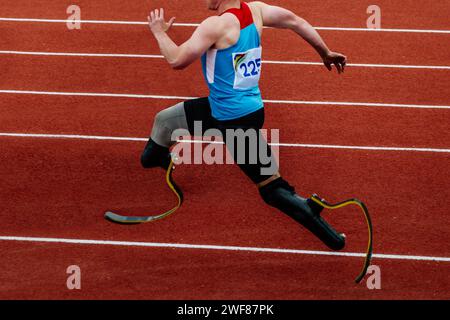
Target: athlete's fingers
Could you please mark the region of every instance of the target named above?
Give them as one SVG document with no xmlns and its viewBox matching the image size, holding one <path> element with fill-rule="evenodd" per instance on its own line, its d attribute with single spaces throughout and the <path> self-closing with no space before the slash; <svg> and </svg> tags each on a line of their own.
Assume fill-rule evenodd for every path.
<svg viewBox="0 0 450 320">
<path fill-rule="evenodd" d="M 162 8 L 160 8 L 160 20 L 161 18 L 164 22 L 164 9 Z"/>
<path fill-rule="evenodd" d="M 346 66 L 347 58 L 346 56 L 342 55 L 340 60 L 339 62 L 341 66 L 342 72 L 344 72 L 345 66 Z"/>
<path fill-rule="evenodd" d="M 335 61 L 334 64 L 338 72 L 338 74 L 341 74 L 342 72 L 342 66 L 340 61 Z"/>
<path fill-rule="evenodd" d="M 173 24 L 176 18 L 177 17 L 173 17 L 169 20 L 168 25 L 169 29 Z"/>
<path fill-rule="evenodd" d="M 336 66 L 338 73 L 339 74 L 341 74 L 342 70 L 341 66 L 339 62 L 334 63 L 335 67 Z"/>
<path fill-rule="evenodd" d="M 155 18 L 155 13 L 153 10 L 150 14 L 151 20 L 151 22 L 154 22 Z"/>
<path fill-rule="evenodd" d="M 332 67 L 330 63 L 326 63 L 326 61 L 324 64 L 329 71 L 332 71 Z"/>
<path fill-rule="evenodd" d="M 159 10 L 157 9 L 155 9 L 155 19 L 159 19 Z"/>
<path fill-rule="evenodd" d="M 346 60 L 345 56 L 342 55 L 339 60 L 338 63 L 340 69 L 340 73 L 343 73 L 344 72 L 345 60 Z"/>
</svg>

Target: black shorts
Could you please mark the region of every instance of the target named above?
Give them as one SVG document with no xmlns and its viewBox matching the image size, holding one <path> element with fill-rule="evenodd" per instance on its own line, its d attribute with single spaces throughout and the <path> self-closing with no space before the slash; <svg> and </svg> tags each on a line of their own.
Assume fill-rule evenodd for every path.
<svg viewBox="0 0 450 320">
<path fill-rule="evenodd" d="M 223 121 L 215 119 L 212 115 L 208 98 L 201 98 L 186 101 L 185 100 L 184 105 L 189 132 L 191 135 L 195 135 L 194 124 L 199 121 L 202 123 L 202 136 L 206 130 L 213 129 L 219 130 L 222 134 L 223 139 L 233 156 L 234 160 L 245 174 L 255 183 L 261 183 L 279 171 L 270 147 L 259 130 L 262 129 L 264 122 L 264 107 L 243 117 L 231 120 Z M 245 138 L 240 141 L 245 144 L 242 149 L 238 149 L 239 142 L 237 136 L 233 136 L 227 138 L 227 129 L 237 130 L 240 129 L 244 131 L 251 129 L 256 132 L 255 139 Z M 245 154 L 240 153 L 243 148 L 245 150 Z M 257 156 L 253 153 L 257 149 Z M 252 151 L 254 157 L 251 158 Z"/>
</svg>

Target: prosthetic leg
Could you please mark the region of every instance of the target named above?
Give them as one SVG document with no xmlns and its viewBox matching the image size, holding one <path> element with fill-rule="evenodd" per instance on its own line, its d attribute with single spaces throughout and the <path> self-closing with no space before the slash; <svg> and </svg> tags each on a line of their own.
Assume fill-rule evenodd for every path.
<svg viewBox="0 0 450 320">
<path fill-rule="evenodd" d="M 331 249 L 336 251 L 341 250 L 345 247 L 345 236 L 332 228 L 320 215 L 323 207 L 319 205 L 310 199 L 305 199 L 297 195 L 294 188 L 281 178 L 278 178 L 259 190 L 264 201 L 271 206 L 276 208 L 289 216 L 302 225 L 316 236 L 327 246 Z"/>
<path fill-rule="evenodd" d="M 107 220 L 115 223 L 122 224 L 140 224 L 154 221 L 159 220 L 165 218 L 173 213 L 180 208 L 183 202 L 183 194 L 181 190 L 175 183 L 172 177 L 172 174 L 175 167 L 174 166 L 173 161 L 169 153 L 169 163 L 167 166 L 166 178 L 166 182 L 169 188 L 170 188 L 177 198 L 177 202 L 176 206 L 169 210 L 161 214 L 156 215 L 138 216 L 132 216 L 120 215 L 111 211 L 107 211 L 104 216 Z M 164 161 L 166 159 L 164 156 Z"/>
<path fill-rule="evenodd" d="M 362 270 L 355 280 L 356 283 L 360 283 L 366 274 L 371 261 L 373 250 L 372 246 L 373 238 L 372 222 L 367 208 L 364 203 L 357 199 L 351 199 L 335 204 L 331 204 L 314 194 L 311 198 L 305 199 L 297 195 L 294 188 L 281 178 L 279 178 L 260 188 L 260 193 L 264 201 L 271 206 L 276 208 L 283 212 L 298 222 L 311 232 L 332 250 L 342 250 L 345 245 L 345 235 L 338 232 L 329 225 L 320 215 L 324 208 L 333 210 L 341 208 L 351 204 L 357 204 L 362 210 L 366 219 L 368 230 L 368 244 L 364 264 Z"/>
<path fill-rule="evenodd" d="M 171 160 L 171 156 L 169 150 L 169 148 L 159 145 L 150 138 L 145 147 L 144 151 L 141 156 L 141 163 L 144 168 L 149 168 L 160 167 L 164 169 L 167 169 Z"/>
</svg>

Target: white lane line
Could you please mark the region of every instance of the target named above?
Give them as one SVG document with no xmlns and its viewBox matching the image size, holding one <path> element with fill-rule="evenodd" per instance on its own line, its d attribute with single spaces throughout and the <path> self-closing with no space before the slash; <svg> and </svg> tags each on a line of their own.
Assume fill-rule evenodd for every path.
<svg viewBox="0 0 450 320">
<path fill-rule="evenodd" d="M 156 95 L 134 94 L 126 94 L 104 93 L 94 93 L 72 92 L 56 92 L 40 91 L 18 90 L 0 90 L 0 93 L 11 94 L 19 94 L 42 95 L 70 96 L 76 96 L 99 97 L 111 97 L 126 98 L 149 99 L 155 99 L 178 100 L 185 100 L 194 99 L 198 97 L 182 96 L 172 96 Z"/>
<path fill-rule="evenodd" d="M 0 17 L 0 21 L 11 22 L 27 22 L 50 23 L 65 23 L 70 22 L 70 23 L 93 24 L 102 24 L 125 25 L 148 25 L 148 22 L 142 21 L 129 21 L 107 20 L 75 20 L 51 19 L 29 18 L 16 18 Z M 361 28 L 341 27 L 323 27 L 319 26 L 314 28 L 318 30 L 333 31 L 344 31 L 367 32 L 388 32 L 411 33 L 427 33 L 446 34 L 450 34 L 450 30 L 426 29 L 398 29 L 394 28 L 376 29 Z M 174 26 L 179 27 L 195 27 L 199 26 L 199 23 L 174 23 Z"/>
<path fill-rule="evenodd" d="M 53 19 L 29 18 L 18 18 L 0 17 L 0 21 L 11 22 L 26 22 L 49 23 L 70 23 L 93 24 L 102 24 L 125 25 L 148 25 L 148 22 L 138 21 L 129 21 L 107 20 L 75 20 Z M 174 23 L 174 26 L 187 27 L 195 27 L 199 24 L 192 23 Z"/>
<path fill-rule="evenodd" d="M 198 97 L 182 96 L 154 95 L 136 94 L 97 93 L 71 92 L 32 91 L 27 90 L 0 90 L 0 93 L 7 94 L 19 94 L 42 95 L 67 96 L 103 97 L 129 98 L 144 99 L 154 99 L 177 100 L 185 100 L 194 99 Z M 262 100 L 266 103 L 271 104 L 275 104 L 308 105 L 333 106 L 349 106 L 372 107 L 382 107 L 405 108 L 434 109 L 450 109 L 450 106 L 444 105 L 428 105 L 406 104 L 380 103 L 354 102 L 341 102 L 319 101 L 288 100 L 287 100 Z"/>
<path fill-rule="evenodd" d="M 121 54 L 113 53 L 115 54 L 103 53 L 84 53 L 52 52 L 46 52 L 24 51 L 13 51 L 1 50 L 0 54 L 23 55 L 44 56 L 64 56 L 87 57 L 108 57 L 131 58 L 147 58 L 160 59 L 164 59 L 164 56 L 160 55 L 140 54 Z"/>
<path fill-rule="evenodd" d="M 280 104 L 308 105 L 322 105 L 345 106 L 350 106 L 373 107 L 381 107 L 404 108 L 409 108 L 430 109 L 450 109 L 450 106 L 442 105 L 428 105 L 406 104 L 379 103 L 354 102 L 344 102 L 312 101 L 290 100 L 263 100 L 265 103 Z"/>
<path fill-rule="evenodd" d="M 382 32 L 405 33 L 422 33 L 443 34 L 450 34 L 450 30 L 446 30 L 426 29 L 403 29 L 389 28 L 379 29 L 357 28 L 335 27 L 316 27 L 317 30 L 332 31 L 349 31 L 362 32 L 360 31 L 367 32 Z"/>
<path fill-rule="evenodd" d="M 352 67 L 375 68 L 382 68 L 415 69 L 420 69 L 443 70 L 450 70 L 450 66 L 446 66 L 416 65 L 410 65 L 388 64 L 374 64 L 352 63 L 348 63 L 346 67 Z M 306 65 L 319 66 L 323 66 L 323 63 L 317 62 L 292 61 L 276 61 L 266 60 L 262 63 L 271 64 L 296 65 Z"/>
<path fill-rule="evenodd" d="M 335 252 L 293 249 L 275 248 L 248 247 L 240 246 L 205 245 L 197 244 L 164 243 L 150 242 L 110 241 L 112 240 L 94 240 L 78 239 L 56 238 L 32 237 L 6 236 L 0 236 L 0 241 L 33 242 L 56 243 L 90 245 L 105 245 L 114 246 L 137 247 L 163 248 L 178 249 L 193 249 L 208 250 L 231 251 L 249 252 L 270 253 L 295 254 L 304 255 L 332 256 L 347 257 L 365 257 L 365 253 L 339 252 Z M 422 256 L 394 254 L 373 254 L 373 258 L 396 260 L 430 261 L 439 262 L 450 262 L 450 257 Z"/>
<path fill-rule="evenodd" d="M 316 144 L 283 143 L 269 143 L 269 145 L 282 147 L 305 148 L 333 149 L 356 150 L 379 151 L 415 152 L 446 153 L 450 153 L 450 149 L 434 148 L 397 147 L 369 146 L 332 145 Z M 55 134 L 42 134 L 20 133 L 0 133 L 0 137 L 34 138 L 55 139 L 69 139 L 92 140 L 130 141 L 147 141 L 149 138 L 127 137 L 103 136 L 81 135 Z M 176 142 L 188 143 L 207 144 L 223 144 L 223 142 L 217 141 L 210 142 L 210 141 L 183 139 Z"/>
<path fill-rule="evenodd" d="M 269 145 L 274 146 L 283 147 L 306 148 L 334 149 L 362 150 L 373 151 L 392 151 L 415 152 L 423 152 L 446 153 L 450 153 L 450 149 L 426 148 L 404 147 L 364 146 L 335 145 L 313 144 L 287 143 L 269 143 Z M 215 144 L 223 144 L 223 142 L 217 141 L 208 141 L 196 140 L 185 139 L 181 140 L 176 141 L 178 142 L 188 143 Z M 0 136 L 2 135 L 0 132 Z"/>
<path fill-rule="evenodd" d="M 102 140 L 123 141 L 147 141 L 148 138 L 124 137 L 104 136 L 82 135 L 57 134 L 40 134 L 18 133 L 0 133 L 0 137 L 8 137 L 29 138 L 33 138 L 56 139 L 68 139 L 91 140 Z"/>
<path fill-rule="evenodd" d="M 126 58 L 137 58 L 160 59 L 164 59 L 164 56 L 160 55 L 144 54 L 128 54 L 112 53 L 91 53 L 57 52 L 14 51 L 13 51 L 0 50 L 0 54 L 15 55 L 47 56 L 89 57 Z M 450 66 L 410 65 L 386 64 L 372 64 L 350 63 L 346 65 L 349 67 L 376 68 L 420 69 L 441 70 L 450 70 Z M 323 67 L 323 63 L 317 62 L 296 61 L 270 60 L 263 60 L 263 63 L 268 64 L 291 65 L 296 65 L 319 66 Z"/>
</svg>

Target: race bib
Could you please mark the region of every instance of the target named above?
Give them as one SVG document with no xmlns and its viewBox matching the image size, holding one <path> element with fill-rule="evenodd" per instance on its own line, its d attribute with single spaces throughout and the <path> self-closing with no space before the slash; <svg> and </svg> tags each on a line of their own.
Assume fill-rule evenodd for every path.
<svg viewBox="0 0 450 320">
<path fill-rule="evenodd" d="M 261 62 L 262 50 L 261 46 L 259 48 L 255 48 L 242 53 L 233 53 L 233 65 L 235 73 L 234 89 L 248 89 L 257 86 L 260 78 L 262 60 Z"/>
</svg>

